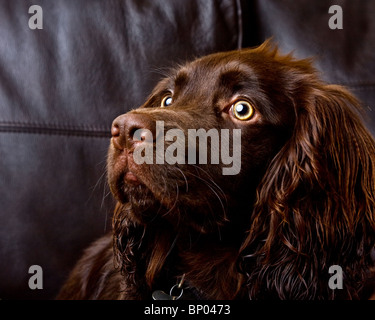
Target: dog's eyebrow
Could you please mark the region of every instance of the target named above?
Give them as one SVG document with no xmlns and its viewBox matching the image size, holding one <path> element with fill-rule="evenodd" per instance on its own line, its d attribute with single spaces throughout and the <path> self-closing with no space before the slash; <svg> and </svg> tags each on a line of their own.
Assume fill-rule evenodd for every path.
<svg viewBox="0 0 375 320">
<path fill-rule="evenodd" d="M 236 93 L 244 89 L 251 89 L 252 87 L 256 87 L 258 82 L 256 74 L 252 67 L 245 63 L 241 61 L 230 61 L 222 68 L 220 74 L 218 78 L 218 86 L 227 90 L 231 91 L 232 94 Z"/>
<path fill-rule="evenodd" d="M 183 71 L 177 72 L 179 73 L 175 76 L 174 81 L 175 88 L 182 88 L 187 84 L 188 80 L 188 76 L 187 72 L 182 70 Z"/>
<path fill-rule="evenodd" d="M 219 83 L 218 83 L 221 88 L 224 88 L 231 91 L 232 95 L 233 94 L 245 88 L 251 88 L 251 84 L 255 82 L 256 83 L 252 77 L 250 77 L 248 73 L 238 69 L 236 70 L 228 70 L 222 73 L 219 78 Z"/>
</svg>

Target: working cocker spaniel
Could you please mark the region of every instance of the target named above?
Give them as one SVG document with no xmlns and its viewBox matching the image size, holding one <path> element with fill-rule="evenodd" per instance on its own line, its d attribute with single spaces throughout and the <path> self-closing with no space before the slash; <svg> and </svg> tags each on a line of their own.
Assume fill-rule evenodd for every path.
<svg viewBox="0 0 375 320">
<path fill-rule="evenodd" d="M 329 299 L 365 299 L 369 297 L 374 279 L 375 211 L 375 142 L 361 121 L 359 102 L 343 87 L 323 83 L 309 60 L 297 60 L 290 55 L 281 55 L 273 44 L 266 42 L 261 47 L 209 55 L 178 68 L 158 84 L 144 105 L 116 118 L 113 123 L 108 158 L 108 180 L 111 191 L 118 201 L 113 218 L 113 233 L 97 241 L 86 250 L 59 294 L 58 299 Z"/>
</svg>

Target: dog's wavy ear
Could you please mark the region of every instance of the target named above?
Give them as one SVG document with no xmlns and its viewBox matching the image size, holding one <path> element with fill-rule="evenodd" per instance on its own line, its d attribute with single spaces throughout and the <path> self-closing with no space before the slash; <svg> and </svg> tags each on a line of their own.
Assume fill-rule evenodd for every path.
<svg viewBox="0 0 375 320">
<path fill-rule="evenodd" d="M 359 116 L 359 102 L 341 86 L 323 84 L 317 81 L 306 89 L 295 102 L 296 122 L 292 137 L 272 161 L 257 191 L 257 199 L 251 219 L 251 228 L 241 250 L 244 271 L 248 277 L 249 294 L 251 298 L 261 298 L 265 292 L 272 292 L 277 298 L 292 299 L 321 298 L 357 298 L 374 263 L 371 256 L 375 241 L 375 143 Z M 335 290 L 329 286 L 329 280 L 333 275 L 328 272 L 331 265 L 337 265 L 343 270 L 343 290 Z"/>
</svg>

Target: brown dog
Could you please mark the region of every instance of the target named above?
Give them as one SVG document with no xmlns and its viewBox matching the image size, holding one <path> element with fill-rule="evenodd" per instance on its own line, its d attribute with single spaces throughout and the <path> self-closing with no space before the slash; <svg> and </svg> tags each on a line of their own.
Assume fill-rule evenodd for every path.
<svg viewBox="0 0 375 320">
<path fill-rule="evenodd" d="M 59 299 L 145 299 L 174 297 L 204 299 L 268 298 L 289 299 L 356 299 L 369 297 L 365 287 L 373 276 L 374 261 L 371 256 L 375 241 L 375 142 L 363 125 L 358 114 L 359 105 L 356 99 L 341 86 L 323 84 L 308 60 L 296 60 L 291 56 L 282 56 L 268 41 L 259 48 L 213 54 L 194 61 L 178 69 L 158 84 L 144 105 L 114 120 L 108 158 L 108 180 L 112 193 L 118 201 L 113 220 L 113 234 L 99 240 L 86 250 L 59 295 Z"/>
</svg>

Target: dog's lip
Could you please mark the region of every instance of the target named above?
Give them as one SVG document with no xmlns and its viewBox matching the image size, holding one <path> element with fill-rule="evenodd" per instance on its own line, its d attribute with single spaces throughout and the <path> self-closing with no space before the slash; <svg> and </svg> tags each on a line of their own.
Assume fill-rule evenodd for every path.
<svg viewBox="0 0 375 320">
<path fill-rule="evenodd" d="M 127 171 L 124 176 L 124 180 L 128 183 L 135 184 L 139 184 L 140 182 L 137 176 L 131 171 Z"/>
<path fill-rule="evenodd" d="M 155 199 L 168 208 L 173 205 L 175 201 L 165 197 L 165 193 L 154 188 L 151 180 L 145 174 L 145 168 L 141 165 L 135 164 L 132 160 L 132 153 L 128 152 L 128 150 L 124 150 L 123 152 L 114 154 L 111 160 L 112 165 L 110 172 L 110 186 L 112 186 L 113 194 L 122 202 L 128 201 L 128 196 L 133 192 L 135 187 L 139 191 L 139 187 L 148 189 L 153 195 Z"/>
<path fill-rule="evenodd" d="M 126 149 L 121 152 L 122 153 L 116 154 L 113 158 L 113 165 L 114 169 L 113 171 L 118 178 L 127 184 L 137 185 L 141 183 L 141 180 L 137 174 L 137 168 L 133 163 L 131 158 L 133 154 Z"/>
</svg>

